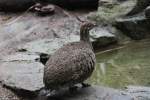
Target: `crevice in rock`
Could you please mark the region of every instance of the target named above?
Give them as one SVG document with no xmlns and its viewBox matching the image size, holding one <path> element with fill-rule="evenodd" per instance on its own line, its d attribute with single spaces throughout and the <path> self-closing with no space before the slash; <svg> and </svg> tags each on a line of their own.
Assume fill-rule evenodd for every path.
<svg viewBox="0 0 150 100">
<path fill-rule="evenodd" d="M 24 98 L 28 98 L 29 100 L 33 100 L 33 98 L 37 97 L 39 91 L 34 91 L 34 92 L 26 90 L 20 89 L 15 89 L 11 87 L 4 85 L 3 86 L 3 87 L 11 91 L 17 95 L 19 97 Z"/>
<path fill-rule="evenodd" d="M 40 56 L 40 62 L 45 65 L 47 61 L 50 57 L 51 56 L 45 53 L 41 53 Z"/>
</svg>

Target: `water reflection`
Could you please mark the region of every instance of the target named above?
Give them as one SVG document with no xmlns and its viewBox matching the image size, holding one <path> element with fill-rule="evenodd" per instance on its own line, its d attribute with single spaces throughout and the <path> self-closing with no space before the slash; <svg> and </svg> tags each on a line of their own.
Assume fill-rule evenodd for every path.
<svg viewBox="0 0 150 100">
<path fill-rule="evenodd" d="M 94 84 L 107 86 L 115 88 L 123 88 L 128 85 L 139 85 L 150 86 L 150 46 L 150 40 L 144 40 L 142 41 L 129 43 L 122 47 L 118 49 L 107 50 L 107 52 L 101 52 L 97 53 L 97 64 L 94 72 L 92 76 L 89 81 L 90 81 L 90 83 Z"/>
</svg>

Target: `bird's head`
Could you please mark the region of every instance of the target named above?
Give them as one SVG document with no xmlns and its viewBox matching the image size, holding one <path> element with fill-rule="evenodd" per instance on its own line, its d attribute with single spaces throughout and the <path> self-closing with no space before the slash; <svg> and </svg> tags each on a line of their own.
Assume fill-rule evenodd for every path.
<svg viewBox="0 0 150 100">
<path fill-rule="evenodd" d="M 91 22 L 85 22 L 83 23 L 82 24 L 80 30 L 80 40 L 85 41 L 89 41 L 89 31 L 95 27 L 97 25 Z"/>
<path fill-rule="evenodd" d="M 81 29 L 79 30 L 83 31 L 81 30 L 86 30 L 86 32 L 91 30 L 92 29 L 96 26 L 98 26 L 94 23 L 90 22 L 84 22 L 83 24 L 82 22 Z"/>
</svg>

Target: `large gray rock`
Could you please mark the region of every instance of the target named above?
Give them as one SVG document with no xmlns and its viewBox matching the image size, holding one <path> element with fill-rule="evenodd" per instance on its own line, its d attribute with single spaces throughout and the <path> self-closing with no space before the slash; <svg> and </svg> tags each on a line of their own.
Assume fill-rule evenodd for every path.
<svg viewBox="0 0 150 100">
<path fill-rule="evenodd" d="M 99 3 L 100 1 L 100 5 L 97 12 L 95 13 L 91 13 L 91 16 L 89 16 L 90 18 L 97 21 L 97 23 L 103 24 L 106 25 L 114 22 L 115 20 L 116 19 L 120 17 L 120 16 L 124 16 L 132 10 L 136 4 L 136 0 L 124 0 L 124 1 L 122 0 L 122 2 L 119 0 L 100 0 Z"/>
<path fill-rule="evenodd" d="M 29 48 L 28 52 L 29 50 L 30 52 L 31 48 L 35 50 L 35 52 L 42 52 L 47 53 L 47 50 L 45 49 L 49 49 L 48 52 L 51 53 L 51 49 L 55 48 L 56 49 L 64 44 L 75 41 L 79 41 L 79 37 L 80 25 L 81 24 L 75 17 L 71 16 L 71 17 L 61 12 L 56 12 L 56 14 L 52 16 L 43 17 L 43 18 L 29 14 L 26 13 L 18 17 L 12 15 L 7 17 L 11 18 L 9 19 L 3 23 L 0 27 L 0 52 L 1 50 L 0 54 L 8 51 L 9 52 L 14 52 L 12 51 L 16 48 Z M 106 46 L 112 43 L 117 40 L 116 36 L 112 34 L 109 30 L 99 27 L 99 30 L 91 33 L 92 37 L 95 37 L 92 39 L 97 45 L 98 43 L 100 48 L 101 44 Z M 86 20 L 86 15 L 88 14 L 83 14 L 81 18 Z M 102 40 L 104 41 L 99 41 L 103 39 L 100 38 L 106 38 Z M 98 35 L 92 35 L 93 33 Z M 42 47 L 45 46 L 47 47 Z"/>
<path fill-rule="evenodd" d="M 120 18 L 116 20 L 116 24 L 117 28 L 121 30 L 125 34 L 133 39 L 137 40 L 145 38 L 148 36 L 149 36 L 150 32 L 150 23 L 148 19 L 146 19 L 143 15 L 141 16 L 136 16 L 128 18 Z"/>
<path fill-rule="evenodd" d="M 100 26 L 102 27 L 98 27 L 94 29 L 96 30 L 92 30 L 91 33 L 91 38 L 93 46 L 95 50 L 100 48 L 103 47 L 113 44 L 117 43 L 118 41 L 117 32 L 112 26 L 108 26 L 104 27 Z"/>
<path fill-rule="evenodd" d="M 1 82 L 5 85 L 13 89 L 22 90 L 24 90 L 34 92 L 41 89 L 43 86 L 44 88 L 43 79 L 43 75 L 44 65 L 41 64 L 41 63 L 34 61 L 40 57 L 34 55 L 16 54 L 17 55 L 12 55 L 2 58 L 0 66 L 0 82 Z"/>
<path fill-rule="evenodd" d="M 145 8 L 150 5 L 150 0 L 136 0 L 136 4 L 132 10 L 127 14 L 127 16 L 131 16 L 139 13 L 143 11 L 144 11 Z"/>
<path fill-rule="evenodd" d="M 80 39 L 79 35 L 71 35 L 65 38 L 61 38 L 49 39 L 45 39 L 37 40 L 30 42 L 23 46 L 18 47 L 18 49 L 24 49 L 28 51 L 28 52 L 37 53 L 35 52 L 40 53 L 50 54 L 54 53 L 54 52 L 65 44 L 72 42 L 76 42 L 81 40 Z M 108 46 L 109 45 L 117 42 L 117 40 L 116 36 L 112 34 L 112 33 L 107 30 L 103 28 L 98 28 L 92 31 L 91 32 L 91 40 L 95 49 L 98 48 L 105 46 Z"/>
</svg>

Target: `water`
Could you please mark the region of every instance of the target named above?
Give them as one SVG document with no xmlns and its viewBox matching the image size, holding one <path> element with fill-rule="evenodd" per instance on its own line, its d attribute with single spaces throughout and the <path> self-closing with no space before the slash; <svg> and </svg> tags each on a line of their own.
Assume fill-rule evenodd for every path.
<svg viewBox="0 0 150 100">
<path fill-rule="evenodd" d="M 131 85 L 135 85 L 150 86 L 150 40 L 143 40 L 141 41 L 137 41 L 129 43 L 123 46 L 116 49 L 109 50 L 97 53 L 96 55 L 97 61 L 96 67 L 94 72 L 92 76 L 89 80 L 89 82 L 93 84 L 107 86 L 115 88 L 123 88 L 126 86 Z"/>
</svg>

